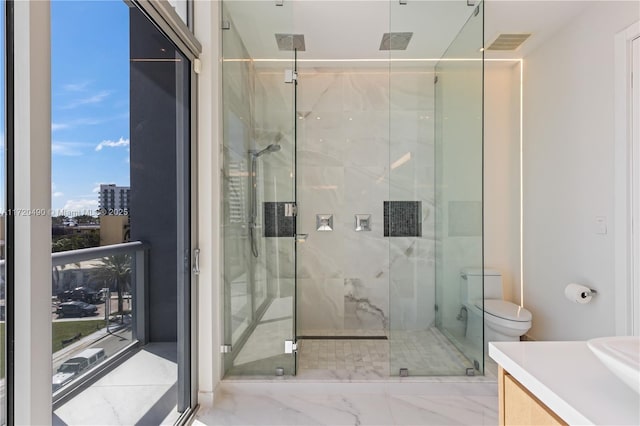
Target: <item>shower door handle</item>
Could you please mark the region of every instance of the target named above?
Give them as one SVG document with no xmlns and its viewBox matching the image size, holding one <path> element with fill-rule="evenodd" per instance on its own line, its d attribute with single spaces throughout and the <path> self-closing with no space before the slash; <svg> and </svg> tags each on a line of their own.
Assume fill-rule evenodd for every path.
<svg viewBox="0 0 640 426">
<path fill-rule="evenodd" d="M 200 273 L 200 249 L 195 249 L 193 253 L 194 253 L 194 261 L 192 269 L 193 274 L 195 275 L 199 275 Z"/>
<path fill-rule="evenodd" d="M 297 216 L 297 205 L 294 203 L 285 203 L 284 206 L 284 213 L 285 217 L 293 217 Z"/>
</svg>

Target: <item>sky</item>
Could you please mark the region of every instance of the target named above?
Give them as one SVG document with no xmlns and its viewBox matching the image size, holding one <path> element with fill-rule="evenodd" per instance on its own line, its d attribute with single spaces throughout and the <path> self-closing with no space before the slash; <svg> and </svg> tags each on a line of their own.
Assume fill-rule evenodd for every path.
<svg viewBox="0 0 640 426">
<path fill-rule="evenodd" d="M 98 204 L 98 189 L 100 184 L 113 183 L 122 186 L 129 186 L 129 21 L 128 6 L 121 0 L 97 1 L 72 1 L 54 0 L 51 5 L 52 61 L 52 203 L 53 215 L 95 214 Z"/>
</svg>

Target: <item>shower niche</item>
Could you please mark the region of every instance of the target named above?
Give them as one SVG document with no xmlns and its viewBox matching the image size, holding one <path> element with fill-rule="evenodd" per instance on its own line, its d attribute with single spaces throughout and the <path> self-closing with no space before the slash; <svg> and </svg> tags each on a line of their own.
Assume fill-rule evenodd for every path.
<svg viewBox="0 0 640 426">
<path fill-rule="evenodd" d="M 222 1 L 223 18 L 231 24 L 223 33 L 223 215 L 225 343 L 233 347 L 223 358 L 225 376 L 247 375 L 266 376 L 279 372 L 304 377 L 381 378 L 405 373 L 410 376 L 466 375 L 471 367 L 480 376 L 484 363 L 473 350 L 483 345 L 464 333 L 464 325 L 457 318 L 460 306 L 459 272 L 463 267 L 482 266 L 482 235 L 462 236 L 449 233 L 449 206 L 458 203 L 482 203 L 482 136 L 483 6 L 457 2 L 287 2 L 276 8 L 272 2 Z M 348 39 L 329 30 L 336 27 L 353 29 Z M 284 353 L 285 342 L 296 342 L 297 353 Z"/>
</svg>

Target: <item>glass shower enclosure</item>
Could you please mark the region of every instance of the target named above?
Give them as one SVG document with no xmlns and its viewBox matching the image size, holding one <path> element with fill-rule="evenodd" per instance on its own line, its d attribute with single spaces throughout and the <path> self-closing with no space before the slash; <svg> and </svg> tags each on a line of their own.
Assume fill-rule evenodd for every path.
<svg viewBox="0 0 640 426">
<path fill-rule="evenodd" d="M 223 368 L 225 377 L 288 375 L 310 378 L 416 376 L 484 374 L 482 321 L 470 322 L 460 274 L 464 268 L 483 266 L 482 202 L 483 102 L 483 3 L 471 6 L 465 1 L 366 2 L 286 2 L 278 7 L 272 2 L 223 0 L 223 211 L 225 355 Z M 330 28 L 349 28 L 349 37 L 334 37 Z M 363 37 L 370 32 L 376 40 Z"/>
</svg>

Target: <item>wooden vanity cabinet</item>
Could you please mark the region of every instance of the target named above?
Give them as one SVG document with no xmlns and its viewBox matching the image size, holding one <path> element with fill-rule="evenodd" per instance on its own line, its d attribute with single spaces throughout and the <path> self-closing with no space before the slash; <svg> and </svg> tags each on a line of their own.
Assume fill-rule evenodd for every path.
<svg viewBox="0 0 640 426">
<path fill-rule="evenodd" d="M 499 424 L 508 426 L 517 425 L 566 425 L 566 423 L 545 405 L 541 402 L 519 382 L 501 367 L 499 367 L 498 383 L 499 385 Z"/>
</svg>

